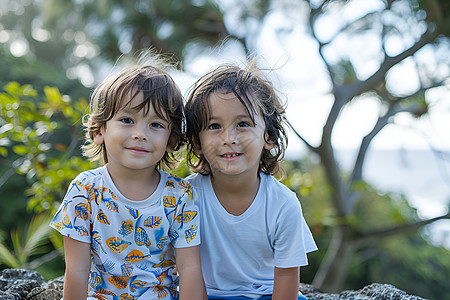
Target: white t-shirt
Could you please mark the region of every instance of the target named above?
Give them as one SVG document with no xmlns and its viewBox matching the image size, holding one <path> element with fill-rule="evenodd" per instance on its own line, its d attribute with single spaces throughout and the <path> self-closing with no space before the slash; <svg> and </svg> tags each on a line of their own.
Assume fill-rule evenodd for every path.
<svg viewBox="0 0 450 300">
<path fill-rule="evenodd" d="M 303 217 L 301 207 L 295 193 L 279 182 L 272 176 L 261 173 L 260 185 L 256 196 L 250 207 L 243 214 L 236 216 L 228 213 L 220 203 L 215 194 L 212 186 L 210 176 L 195 174 L 186 178 L 195 189 L 199 203 L 201 226 L 201 254 L 203 274 L 207 290 L 208 296 L 244 296 L 252 298 L 272 294 L 274 281 L 274 266 L 281 268 L 297 267 L 307 265 L 307 253 L 317 250 L 317 246 Z"/>
<path fill-rule="evenodd" d="M 198 210 L 193 189 L 186 181 L 159 170 L 161 179 L 154 193 L 143 201 L 132 201 L 124 197 L 115 186 L 105 166 L 100 168 L 81 173 L 72 182 L 60 207 L 50 225 L 63 235 L 79 241 L 91 244 L 91 267 L 89 279 L 88 296 L 101 295 L 102 299 L 117 299 L 121 297 L 128 299 L 178 299 L 175 280 L 172 276 L 174 263 L 173 248 L 191 247 L 199 244 L 200 239 L 197 233 L 199 223 Z"/>
</svg>

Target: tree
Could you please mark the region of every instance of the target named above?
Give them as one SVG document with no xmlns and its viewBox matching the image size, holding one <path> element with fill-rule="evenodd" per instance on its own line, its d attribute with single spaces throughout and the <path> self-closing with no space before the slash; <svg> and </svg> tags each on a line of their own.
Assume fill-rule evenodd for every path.
<svg viewBox="0 0 450 300">
<path fill-rule="evenodd" d="M 312 283 L 317 287 L 327 291 L 339 290 L 346 277 L 348 262 L 355 250 L 388 236 L 416 230 L 422 226 L 443 218 L 450 218 L 450 213 L 435 218 L 373 231 L 369 229 L 362 232 L 349 221 L 355 213 L 355 207 L 360 200 L 360 193 L 353 187 L 362 179 L 363 167 L 368 148 L 375 137 L 397 114 L 406 113 L 419 117 L 428 112 L 427 91 L 445 85 L 445 81 L 449 74 L 448 69 L 437 77 L 427 64 L 415 56 L 424 46 L 448 49 L 448 34 L 450 26 L 448 16 L 449 11 L 444 2 L 434 1 L 382 1 L 383 9 L 372 11 L 345 24 L 339 25 L 333 36 L 327 40 L 322 40 L 317 33 L 317 24 L 328 16 L 343 10 L 350 1 L 308 1 L 308 22 L 311 35 L 318 44 L 319 54 L 326 69 L 331 85 L 330 91 L 334 98 L 332 107 L 322 131 L 321 143 L 316 146 L 307 141 L 301 132 L 294 131 L 310 150 L 319 156 L 332 192 L 330 199 L 336 212 L 336 216 L 340 221 L 335 225 L 328 251 Z M 333 129 L 343 109 L 350 103 L 359 97 L 369 95 L 378 99 L 383 110 L 372 130 L 362 140 L 350 177 L 345 177 L 336 160 L 332 141 Z M 378 34 L 380 42 L 378 54 L 378 69 L 366 77 L 358 76 L 358 69 L 351 57 L 341 57 L 341 61 L 334 63 L 327 57 L 327 48 L 333 47 L 333 42 L 339 37 L 350 35 L 355 39 L 369 31 Z M 402 95 L 389 86 L 389 72 L 406 60 L 413 60 L 416 64 L 416 70 L 420 79 L 420 86 L 412 93 Z M 394 39 L 406 40 L 402 49 L 396 52 L 388 50 L 389 43 Z M 436 54 L 435 59 L 441 59 L 448 65 L 448 57 L 440 57 Z"/>
<path fill-rule="evenodd" d="M 89 94 L 89 89 L 84 86 L 77 80 L 71 80 L 67 78 L 64 70 L 62 69 L 41 61 L 35 61 L 21 57 L 15 57 L 0 47 L 0 93 L 3 93 L 3 88 L 10 82 L 16 82 L 20 85 L 31 85 L 27 91 L 31 90 L 42 91 L 48 85 L 57 86 L 63 95 L 71 95 L 72 99 L 86 98 Z M 9 147 L 8 155 L 4 157 L 0 156 L 0 192 L 4 201 L 0 201 L 0 211 L 3 213 L 0 219 L 0 227 L 7 232 L 14 228 L 19 227 L 26 222 L 30 221 L 30 216 L 32 212 L 26 209 L 27 205 L 27 196 L 23 193 L 17 191 L 23 191 L 33 183 L 33 178 L 21 175 L 15 172 L 14 164 L 19 162 L 17 154 Z M 12 143 L 3 137 L 12 133 L 11 129 L 5 130 L 9 126 L 1 127 L 7 123 L 1 118 L 1 116 L 8 111 L 3 106 L 1 115 L 0 113 L 0 148 Z M 61 134 L 63 130 L 58 129 L 56 135 L 61 145 L 67 143 L 66 138 L 70 136 Z M 21 99 L 26 99 L 32 102 L 40 100 L 32 97 L 27 98 L 24 94 Z M 43 111 L 37 110 L 36 113 L 39 114 Z M 0 150 L 4 154 L 5 152 Z"/>
<path fill-rule="evenodd" d="M 443 85 L 448 73 L 441 77 L 433 77 L 417 59 L 417 72 L 428 74 L 421 78 L 420 88 L 408 95 L 399 95 L 388 86 L 387 74 L 396 66 L 408 59 L 414 59 L 414 55 L 426 45 L 436 45 L 448 43 L 449 19 L 442 15 L 447 12 L 442 2 L 434 1 L 421 1 L 425 7 L 433 7 L 426 12 L 418 6 L 405 7 L 405 1 L 387 1 L 382 11 L 371 13 L 350 22 L 340 29 L 335 37 L 328 41 L 323 41 L 316 35 L 315 24 L 324 14 L 339 8 L 340 3 L 332 3 L 332 1 L 324 1 L 319 5 L 315 6 L 310 3 L 311 8 L 309 18 L 311 33 L 319 45 L 319 52 L 329 73 L 334 99 L 333 105 L 323 130 L 322 139 L 319 146 L 313 146 L 303 139 L 301 133 L 296 132 L 297 136 L 302 139 L 311 150 L 319 155 L 329 183 L 333 191 L 331 200 L 336 210 L 338 218 L 345 220 L 352 216 L 359 199 L 359 194 L 352 186 L 361 180 L 364 162 L 368 149 L 375 136 L 388 124 L 392 117 L 400 113 L 408 113 L 418 117 L 426 113 L 428 109 L 426 92 L 431 89 Z M 357 97 L 366 93 L 370 93 L 380 101 L 385 110 L 379 117 L 374 127 L 362 140 L 352 173 L 348 179 L 344 178 L 334 157 L 334 151 L 331 139 L 334 125 L 345 106 Z M 338 290 L 345 278 L 347 267 L 346 261 L 350 258 L 355 249 L 376 241 L 387 236 L 415 229 L 440 219 L 450 217 L 448 214 L 429 220 L 425 220 L 372 232 L 369 230 L 363 233 L 344 222 L 336 226 L 328 252 L 313 282 L 316 286 L 325 290 Z M 359 31 L 377 30 L 380 36 L 381 45 L 380 50 L 381 60 L 377 71 L 363 79 L 353 78 L 348 82 L 339 79 L 340 66 L 330 64 L 324 52 L 326 47 L 331 44 L 338 34 L 344 34 L 355 29 Z M 410 33 L 399 31 L 395 25 L 410 21 L 407 17 L 415 19 L 415 26 L 427 25 L 414 39 L 412 43 L 397 53 L 388 54 L 386 47 L 390 38 L 396 37 L 401 39 Z M 383 21 L 384 14 L 394 15 L 394 22 Z M 344 65 L 354 68 L 351 61 L 345 61 Z M 403 13 L 405 9 L 409 13 L 405 19 Z M 437 10 L 435 6 L 444 8 Z"/>
</svg>

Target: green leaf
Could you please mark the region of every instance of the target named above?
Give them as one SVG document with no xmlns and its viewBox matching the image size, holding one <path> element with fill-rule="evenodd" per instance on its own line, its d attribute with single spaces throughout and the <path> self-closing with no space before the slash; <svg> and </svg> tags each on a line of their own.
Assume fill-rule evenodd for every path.
<svg viewBox="0 0 450 300">
<path fill-rule="evenodd" d="M 49 103 L 56 104 L 60 104 L 62 101 L 62 97 L 58 89 L 54 87 L 51 87 L 48 86 L 44 87 L 44 92 L 47 99 Z"/>
<path fill-rule="evenodd" d="M 20 90 L 20 86 L 18 82 L 10 82 L 5 85 L 4 90 L 6 91 L 10 94 L 14 96 L 16 96 L 18 95 Z"/>
<path fill-rule="evenodd" d="M 64 105 L 61 109 L 64 115 L 64 116 L 68 118 L 72 116 L 74 111 L 72 107 L 68 105 Z"/>
<path fill-rule="evenodd" d="M 0 243 L 0 264 L 3 264 L 11 268 L 18 268 L 19 266 L 19 264 L 17 260 L 12 254 L 12 253 L 4 243 Z"/>
<path fill-rule="evenodd" d="M 17 145 L 13 147 L 13 151 L 17 154 L 22 156 L 27 154 L 31 151 L 30 150 L 27 146 L 23 145 Z"/>
</svg>

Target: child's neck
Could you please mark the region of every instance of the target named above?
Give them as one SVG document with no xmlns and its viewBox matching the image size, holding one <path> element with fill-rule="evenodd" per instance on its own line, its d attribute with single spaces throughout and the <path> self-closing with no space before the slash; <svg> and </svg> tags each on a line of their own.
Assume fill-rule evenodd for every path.
<svg viewBox="0 0 450 300">
<path fill-rule="evenodd" d="M 250 178 L 242 178 L 238 176 L 217 176 L 212 175 L 211 180 L 214 191 L 219 201 L 224 208 L 229 213 L 237 216 L 243 214 L 251 205 L 257 194 L 259 188 L 260 180 L 259 176 L 253 176 Z"/>
<path fill-rule="evenodd" d="M 155 168 L 151 169 L 137 170 L 130 170 L 130 172 L 119 172 L 113 168 L 107 165 L 107 169 L 111 177 L 114 184 L 119 191 L 124 196 L 128 199 L 134 201 L 141 201 L 146 199 L 151 196 L 156 189 L 159 183 L 160 179 L 160 174 Z"/>
</svg>

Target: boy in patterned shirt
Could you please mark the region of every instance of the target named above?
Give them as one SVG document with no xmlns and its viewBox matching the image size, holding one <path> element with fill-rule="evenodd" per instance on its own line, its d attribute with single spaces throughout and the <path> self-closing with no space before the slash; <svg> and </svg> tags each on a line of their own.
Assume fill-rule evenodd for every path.
<svg viewBox="0 0 450 300">
<path fill-rule="evenodd" d="M 188 183 L 159 169 L 164 166 L 171 167 L 175 159 L 173 154 L 184 142 L 182 131 L 183 106 L 181 93 L 169 74 L 156 66 L 146 64 L 142 60 L 136 64 L 128 65 L 121 72 L 102 82 L 93 92 L 90 105 L 91 112 L 86 123 L 86 143 L 83 147 L 84 155 L 90 159 L 104 163 L 102 167 L 79 174 L 71 183 L 60 207 L 50 225 L 64 236 L 66 268 L 63 299 L 178 299 L 177 285 L 178 281 L 172 270 L 176 261 L 179 278 L 180 299 L 205 299 L 206 294 L 201 269 L 199 249 L 199 219 L 194 190 Z"/>
</svg>

